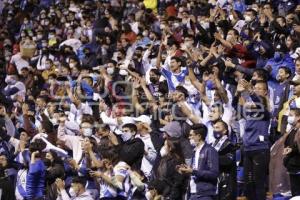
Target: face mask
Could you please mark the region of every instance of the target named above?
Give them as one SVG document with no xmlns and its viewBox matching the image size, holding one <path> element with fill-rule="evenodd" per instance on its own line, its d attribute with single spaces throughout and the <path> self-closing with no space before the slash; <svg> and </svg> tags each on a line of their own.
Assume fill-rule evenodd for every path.
<svg viewBox="0 0 300 200">
<path fill-rule="evenodd" d="M 131 132 L 124 132 L 121 136 L 122 140 L 125 142 L 131 139 L 132 135 Z"/>
<path fill-rule="evenodd" d="M 165 146 L 163 146 L 160 151 L 160 153 L 161 157 L 165 157 L 168 153 L 168 152 Z"/>
<path fill-rule="evenodd" d="M 213 131 L 214 137 L 217 139 L 221 138 L 222 136 L 221 132 L 217 131 Z"/>
<path fill-rule="evenodd" d="M 110 67 L 108 69 L 107 67 L 107 72 L 110 76 L 111 75 L 114 73 L 114 68 Z"/>
<path fill-rule="evenodd" d="M 247 15 L 244 16 L 246 22 L 248 22 L 252 21 L 251 17 Z"/>
<path fill-rule="evenodd" d="M 48 36 L 49 39 L 53 39 L 55 36 L 51 34 L 51 35 Z"/>
<path fill-rule="evenodd" d="M 204 29 L 208 29 L 209 27 L 209 22 L 201 22 L 200 24 Z"/>
<path fill-rule="evenodd" d="M 250 82 L 252 86 L 253 84 L 253 87 L 256 83 L 256 80 L 252 80 L 251 78 Z"/>
<path fill-rule="evenodd" d="M 160 27 L 161 30 L 164 30 L 165 29 L 165 25 L 163 24 L 161 24 Z"/>
<path fill-rule="evenodd" d="M 196 147 L 196 143 L 194 139 L 191 139 L 189 140 L 190 144 L 194 147 Z"/>
<path fill-rule="evenodd" d="M 234 16 L 233 15 L 229 15 L 229 18 L 231 21 L 234 20 Z"/>
<path fill-rule="evenodd" d="M 148 200 L 152 200 L 152 195 L 150 191 L 147 191 L 145 195 L 146 199 Z"/>
<path fill-rule="evenodd" d="M 275 62 L 279 62 L 281 59 L 281 54 L 279 52 L 275 52 L 274 54 L 274 58 Z"/>
<path fill-rule="evenodd" d="M 206 83 L 206 87 L 210 90 L 213 90 L 215 88 L 214 84 L 212 80 L 208 80 Z"/>
<path fill-rule="evenodd" d="M 69 63 L 70 68 L 73 68 L 77 65 L 75 63 Z"/>
<path fill-rule="evenodd" d="M 145 31 L 141 34 L 145 37 L 149 36 L 147 35 L 149 34 Z"/>
<path fill-rule="evenodd" d="M 45 68 L 48 69 L 50 68 L 50 64 L 45 64 Z"/>
<path fill-rule="evenodd" d="M 12 85 L 16 83 L 17 81 L 12 78 L 11 76 L 7 76 L 5 80 L 5 81 L 8 85 Z"/>
<path fill-rule="evenodd" d="M 289 123 L 287 124 L 293 125 L 295 122 L 295 117 L 293 116 L 288 116 L 287 122 Z"/>
<path fill-rule="evenodd" d="M 45 157 L 44 162 L 45 166 L 50 167 L 51 165 L 51 160 L 46 158 Z"/>
<path fill-rule="evenodd" d="M 150 77 L 150 82 L 154 84 L 155 84 L 159 81 L 154 77 Z"/>
<path fill-rule="evenodd" d="M 180 24 L 179 23 L 175 23 L 174 22 L 173 27 L 176 28 L 180 27 Z"/>
<path fill-rule="evenodd" d="M 28 21 L 24 21 L 24 24 L 28 24 Z"/>
<path fill-rule="evenodd" d="M 87 137 L 93 136 L 92 135 L 92 129 L 90 128 L 83 128 L 83 135 Z"/>
<path fill-rule="evenodd" d="M 120 75 L 125 76 L 129 75 L 128 74 L 128 72 L 126 70 L 122 69 L 121 71 L 120 69 Z"/>
</svg>

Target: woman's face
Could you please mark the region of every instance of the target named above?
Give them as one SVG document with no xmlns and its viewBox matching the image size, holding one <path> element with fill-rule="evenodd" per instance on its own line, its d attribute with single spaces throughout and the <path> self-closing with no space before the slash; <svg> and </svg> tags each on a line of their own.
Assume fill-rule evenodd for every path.
<svg viewBox="0 0 300 200">
<path fill-rule="evenodd" d="M 46 155 L 46 158 L 50 160 L 52 163 L 54 159 L 54 158 L 51 153 L 48 152 Z"/>
<path fill-rule="evenodd" d="M 290 36 L 288 37 L 287 37 L 286 41 L 286 45 L 288 49 L 291 49 L 293 45 L 293 41 Z"/>
</svg>

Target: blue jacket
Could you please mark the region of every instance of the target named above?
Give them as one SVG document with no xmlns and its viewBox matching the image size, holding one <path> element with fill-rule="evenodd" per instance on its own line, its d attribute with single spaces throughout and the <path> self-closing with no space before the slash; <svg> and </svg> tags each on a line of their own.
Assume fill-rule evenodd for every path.
<svg viewBox="0 0 300 200">
<path fill-rule="evenodd" d="M 205 143 L 200 152 L 199 160 L 198 164 L 198 168 L 197 170 L 193 170 L 192 174 L 192 178 L 193 178 L 196 184 L 196 187 L 197 195 L 209 196 L 217 194 L 216 193 L 217 179 L 219 175 L 219 159 L 218 152 L 210 145 L 206 143 Z"/>
<path fill-rule="evenodd" d="M 273 58 L 269 59 L 265 66 L 265 67 L 270 66 L 272 67 L 271 75 L 271 79 L 276 80 L 276 76 L 278 72 L 280 67 L 284 66 L 290 69 L 292 73 L 292 75 L 295 71 L 295 65 L 293 59 L 287 54 L 286 54 L 283 59 L 277 61 Z"/>
<path fill-rule="evenodd" d="M 30 164 L 29 169 L 27 176 L 26 189 L 26 198 L 29 199 L 39 198 L 44 196 L 45 192 L 45 174 L 46 168 L 43 161 L 41 160 L 37 160 L 34 164 Z"/>
<path fill-rule="evenodd" d="M 255 95 L 250 95 L 252 96 L 245 97 L 246 101 L 255 103 L 257 107 L 253 109 L 249 109 L 245 110 L 244 109 L 246 116 L 244 116 L 246 120 L 245 128 L 245 132 L 243 136 L 243 146 L 245 151 L 259 150 L 264 149 L 268 149 L 269 147 L 269 133 L 268 135 L 270 120 L 270 114 L 267 108 L 266 103 L 266 99 L 265 101 L 261 98 Z"/>
</svg>

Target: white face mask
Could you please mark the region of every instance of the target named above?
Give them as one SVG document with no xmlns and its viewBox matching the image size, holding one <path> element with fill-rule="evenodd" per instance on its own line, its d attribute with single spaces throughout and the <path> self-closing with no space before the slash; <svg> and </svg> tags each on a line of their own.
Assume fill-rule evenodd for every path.
<svg viewBox="0 0 300 200">
<path fill-rule="evenodd" d="M 231 41 L 233 37 L 231 36 L 233 35 L 227 35 L 226 38 L 227 41 Z"/>
<path fill-rule="evenodd" d="M 194 139 L 191 139 L 189 140 L 191 145 L 194 147 L 196 147 L 196 143 Z"/>
<path fill-rule="evenodd" d="M 69 63 L 70 68 L 74 68 L 76 64 L 74 63 Z"/>
<path fill-rule="evenodd" d="M 17 81 L 10 76 L 8 76 L 5 78 L 5 82 L 9 85 L 14 85 Z"/>
<path fill-rule="evenodd" d="M 229 19 L 232 21 L 234 18 L 234 16 L 233 15 L 229 15 Z"/>
<path fill-rule="evenodd" d="M 110 76 L 111 75 L 114 73 L 114 68 L 110 67 L 108 69 L 107 67 L 107 72 Z"/>
<path fill-rule="evenodd" d="M 145 37 L 149 36 L 148 35 L 148 32 L 146 31 L 145 31 L 141 34 Z"/>
<path fill-rule="evenodd" d="M 246 22 L 250 22 L 252 20 L 250 16 L 246 15 L 244 17 Z"/>
<path fill-rule="evenodd" d="M 294 125 L 295 121 L 295 116 L 288 116 L 287 122 L 289 123 L 287 124 Z"/>
<path fill-rule="evenodd" d="M 160 153 L 161 157 L 165 157 L 168 153 L 166 146 L 163 146 L 160 151 Z"/>
<path fill-rule="evenodd" d="M 125 142 L 131 139 L 132 137 L 132 133 L 130 132 L 124 132 L 121 136 L 122 140 Z"/>
<path fill-rule="evenodd" d="M 122 69 L 121 69 L 119 73 L 119 74 L 123 76 L 127 76 L 128 74 L 128 72 L 126 70 Z"/>
<path fill-rule="evenodd" d="M 90 128 L 83 128 L 83 135 L 87 137 L 93 136 L 92 135 L 92 129 Z"/>
<path fill-rule="evenodd" d="M 178 23 L 174 23 L 173 26 L 175 28 L 177 28 L 181 25 Z"/>
<path fill-rule="evenodd" d="M 165 25 L 163 24 L 161 24 L 160 27 L 161 30 L 164 30 L 165 29 Z"/>
<path fill-rule="evenodd" d="M 209 27 L 209 22 L 200 22 L 200 24 L 204 29 L 208 29 Z"/>
</svg>

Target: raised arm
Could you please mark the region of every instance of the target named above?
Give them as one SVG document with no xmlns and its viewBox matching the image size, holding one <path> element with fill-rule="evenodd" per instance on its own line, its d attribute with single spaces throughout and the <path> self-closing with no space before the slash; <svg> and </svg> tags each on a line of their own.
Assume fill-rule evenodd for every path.
<svg viewBox="0 0 300 200">
<path fill-rule="evenodd" d="M 195 75 L 192 67 L 189 67 L 189 77 L 191 82 L 195 88 L 199 91 L 201 98 L 207 106 L 208 104 L 209 106 L 209 100 L 206 95 L 205 92 L 205 85 L 203 83 L 199 82 Z"/>
</svg>

